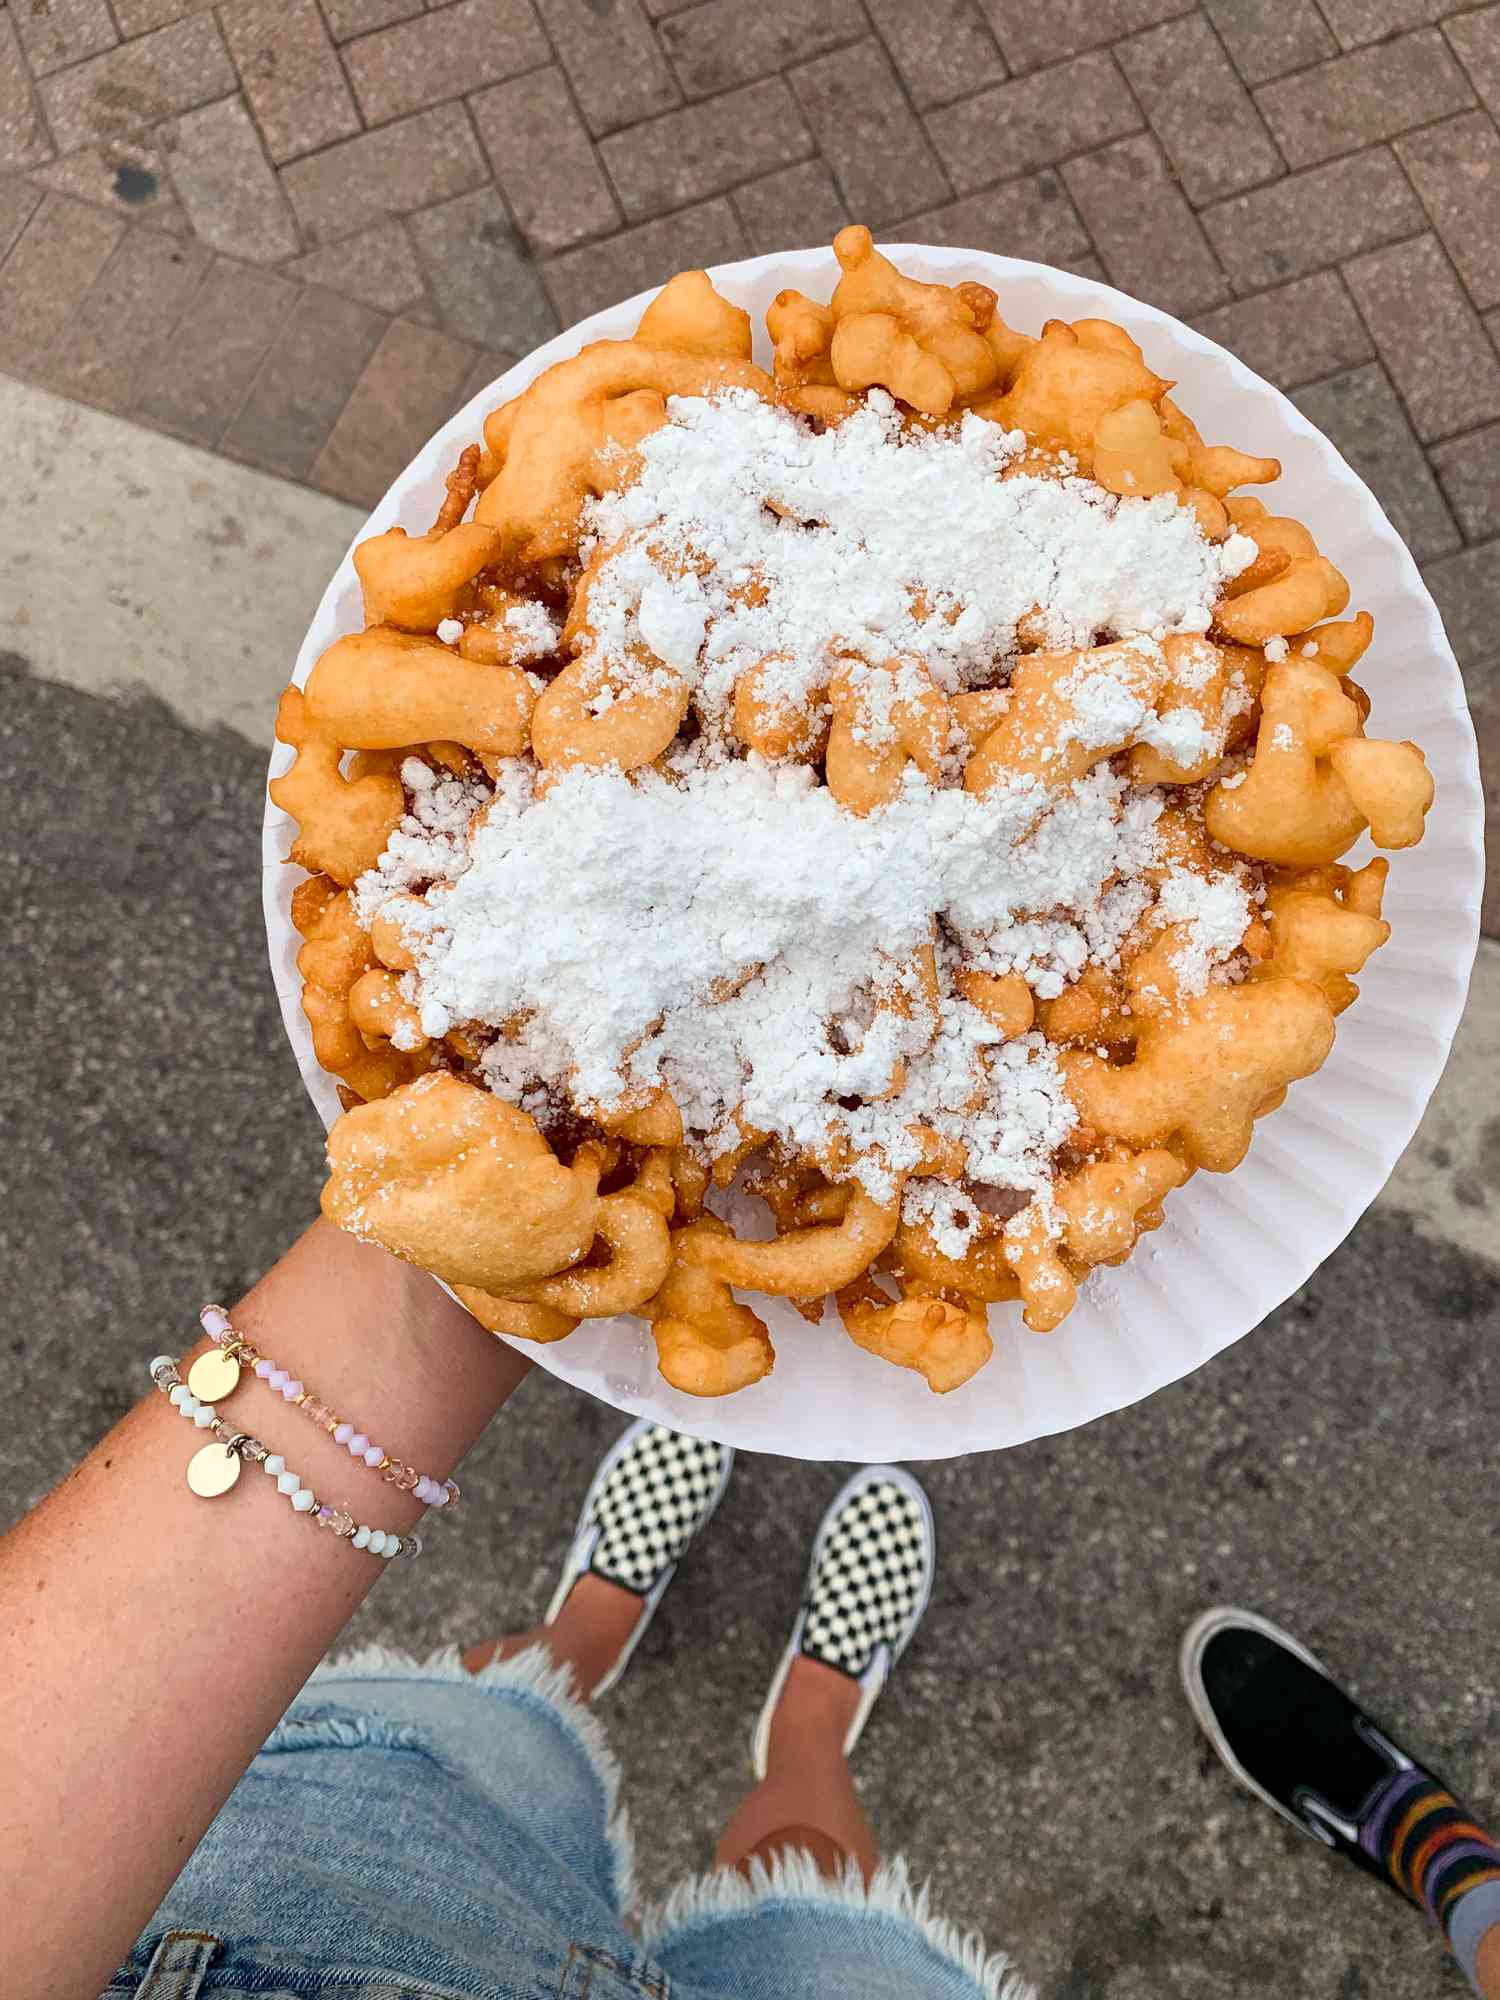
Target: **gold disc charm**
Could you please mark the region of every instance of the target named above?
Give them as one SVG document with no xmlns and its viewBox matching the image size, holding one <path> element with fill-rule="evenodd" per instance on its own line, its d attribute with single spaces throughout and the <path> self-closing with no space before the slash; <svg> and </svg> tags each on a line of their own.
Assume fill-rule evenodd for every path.
<svg viewBox="0 0 1500 2000">
<path fill-rule="evenodd" d="M 231 1393 L 237 1385 L 241 1370 L 238 1358 L 216 1347 L 201 1355 L 192 1363 L 187 1379 L 187 1387 L 198 1400 L 212 1405 Z"/>
<path fill-rule="evenodd" d="M 186 1474 L 187 1483 L 193 1493 L 201 1497 L 215 1497 L 229 1491 L 238 1480 L 243 1465 L 239 1455 L 217 1440 L 202 1447 L 189 1462 Z"/>
</svg>

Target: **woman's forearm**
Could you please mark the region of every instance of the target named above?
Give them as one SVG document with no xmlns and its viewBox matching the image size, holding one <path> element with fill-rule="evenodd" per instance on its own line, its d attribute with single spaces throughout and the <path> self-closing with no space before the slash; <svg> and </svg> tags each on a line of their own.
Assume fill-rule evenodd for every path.
<svg viewBox="0 0 1500 2000">
<path fill-rule="evenodd" d="M 213 1500 L 196 1498 L 184 1481 L 188 1460 L 208 1440 L 153 1390 L 0 1545 L 0 1934 L 6 1938 L 7 1992 L 22 1997 L 99 1991 L 281 1713 L 387 1565 L 296 1515 L 254 1464 L 245 1464 L 235 1490 Z M 319 1222 L 232 1313 L 238 1330 L 391 1452 L 440 1480 L 451 1471 L 525 1372 L 527 1364 L 484 1332 L 427 1277 Z M 360 1465 L 272 1392 L 243 1378 L 220 1414 L 282 1455 L 320 1496 L 378 1527 L 410 1530 L 423 1511 L 418 1502 Z M 156 1346 L 177 1352 L 183 1341 L 166 1334 Z"/>
</svg>

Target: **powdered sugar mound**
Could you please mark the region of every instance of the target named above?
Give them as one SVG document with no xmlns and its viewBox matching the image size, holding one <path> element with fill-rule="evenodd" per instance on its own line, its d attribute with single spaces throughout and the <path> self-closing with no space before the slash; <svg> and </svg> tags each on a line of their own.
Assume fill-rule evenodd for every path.
<svg viewBox="0 0 1500 2000">
<path fill-rule="evenodd" d="M 814 1150 L 836 1140 L 873 1160 L 860 1170 L 871 1186 L 917 1162 L 913 1123 L 965 1141 L 974 1178 L 1009 1187 L 1037 1186 L 1072 1117 L 1049 1046 L 1036 1034 L 1005 1043 L 979 1010 L 948 995 L 935 1032 L 919 968 L 938 914 L 969 960 L 1027 966 L 1043 990 L 1061 990 L 1060 966 L 1113 950 L 1148 898 L 1134 877 L 1153 857 L 1158 800 L 1100 769 L 1039 812 L 1037 787 L 1025 782 L 980 797 L 911 780 L 895 802 L 863 819 L 844 812 L 803 767 L 773 768 L 754 758 L 667 781 L 652 774 L 568 772 L 538 799 L 503 773 L 493 801 L 441 893 L 398 911 L 420 963 L 408 996 L 435 1017 L 507 1026 L 481 1065 L 488 1086 L 513 1101 L 534 1106 L 541 1085 L 565 1080 L 575 1103 L 611 1106 L 627 1088 L 665 1082 L 692 1132 L 720 1146 L 739 1137 L 733 1119 Z M 886 1094 L 901 1064 L 905 1088 Z"/>
<path fill-rule="evenodd" d="M 789 413 L 734 390 L 713 400 L 673 399 L 670 422 L 643 440 L 636 483 L 592 503 L 586 522 L 598 544 L 615 550 L 592 581 L 588 611 L 598 653 L 625 673 L 640 642 L 697 683 L 700 710 L 723 709 L 740 674 L 769 655 L 780 655 L 788 697 L 801 701 L 827 681 L 830 655 L 854 653 L 882 665 L 896 653 L 918 661 L 949 691 L 983 677 L 1015 652 L 1017 622 L 1028 614 L 1053 647 L 1087 646 L 1098 637 L 1206 630 L 1221 588 L 1256 552 L 1242 535 L 1216 546 L 1204 541 L 1193 514 L 1171 499 L 1121 500 L 1079 477 L 1001 476 L 1025 440 L 970 413 L 958 427 L 906 434 L 890 399 L 877 391 L 848 420 L 818 436 Z"/>
</svg>

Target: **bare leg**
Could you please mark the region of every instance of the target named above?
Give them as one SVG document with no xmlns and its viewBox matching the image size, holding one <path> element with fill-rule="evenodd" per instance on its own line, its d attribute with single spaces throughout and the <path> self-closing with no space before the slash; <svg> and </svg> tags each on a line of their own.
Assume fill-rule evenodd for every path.
<svg viewBox="0 0 1500 2000">
<path fill-rule="evenodd" d="M 1486 1932 L 1478 1947 L 1475 1966 L 1475 1983 L 1486 2000 L 1500 2000 L 1500 1925 L 1495 1925 Z"/>
<path fill-rule="evenodd" d="M 476 1644 L 463 1653 L 463 1665 L 473 1674 L 493 1660 L 506 1660 L 540 1643 L 556 1662 L 571 1667 L 579 1698 L 587 1701 L 621 1650 L 641 1614 L 641 1597 L 593 1574 L 585 1574 L 574 1584 L 555 1622 Z"/>
<path fill-rule="evenodd" d="M 801 1656 L 793 1664 L 775 1712 L 770 1733 L 767 1774 L 740 1804 L 725 1828 L 715 1855 L 718 1865 L 746 1872 L 753 1858 L 768 1863 L 779 1853 L 798 1849 L 810 1852 L 820 1874 L 834 1876 L 852 1855 L 868 1881 L 878 1864 L 879 1852 L 874 1832 L 859 1802 L 842 1745 L 860 1698 L 859 1686 L 846 1675 Z"/>
</svg>

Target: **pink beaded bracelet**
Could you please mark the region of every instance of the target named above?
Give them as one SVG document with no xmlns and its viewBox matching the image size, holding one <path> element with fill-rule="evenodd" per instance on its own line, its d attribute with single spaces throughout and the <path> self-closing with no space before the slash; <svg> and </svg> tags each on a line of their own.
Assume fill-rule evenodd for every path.
<svg viewBox="0 0 1500 2000">
<path fill-rule="evenodd" d="M 190 1369 L 186 1383 L 200 1403 L 213 1404 L 223 1399 L 237 1386 L 242 1365 L 292 1406 L 299 1409 L 351 1455 L 398 1489 L 413 1494 L 422 1504 L 438 1510 L 457 1503 L 461 1493 L 454 1480 L 436 1481 L 404 1462 L 390 1457 L 382 1447 L 307 1391 L 302 1382 L 258 1352 L 251 1343 L 235 1331 L 223 1306 L 208 1304 L 200 1309 L 199 1320 L 218 1351 L 200 1356 Z"/>
</svg>

